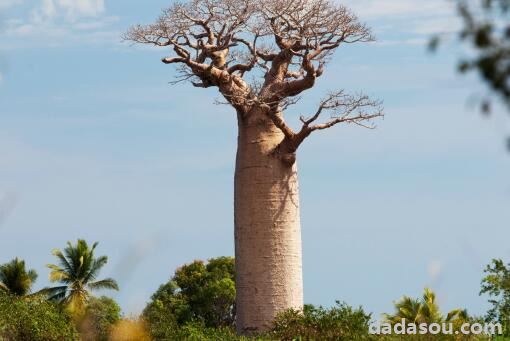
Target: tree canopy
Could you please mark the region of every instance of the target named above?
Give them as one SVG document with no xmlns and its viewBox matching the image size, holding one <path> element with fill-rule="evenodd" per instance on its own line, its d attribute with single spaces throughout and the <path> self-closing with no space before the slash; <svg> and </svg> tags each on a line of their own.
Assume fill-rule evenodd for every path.
<svg viewBox="0 0 510 341">
<path fill-rule="evenodd" d="M 439 307 L 436 302 L 436 295 L 432 290 L 425 288 L 423 295 L 421 299 L 417 299 L 407 296 L 402 297 L 399 301 L 395 302 L 395 314 L 384 314 L 386 321 L 393 324 L 402 322 L 403 319 L 408 323 L 420 324 L 423 323 L 427 324 L 436 323 L 447 322 L 464 321 L 468 319 L 467 311 L 459 309 L 451 310 L 445 317 L 441 312 Z"/>
<path fill-rule="evenodd" d="M 105 256 L 95 257 L 94 253 L 95 249 L 98 244 L 96 241 L 90 248 L 85 240 L 79 239 L 75 245 L 68 242 L 67 247 L 62 251 L 58 249 L 53 251 L 53 255 L 57 257 L 59 265 L 49 264 L 48 267 L 52 270 L 49 277 L 51 282 L 60 282 L 62 285 L 50 288 L 44 290 L 51 300 L 55 300 L 64 303 L 70 311 L 75 312 L 79 314 L 83 313 L 86 303 L 90 296 L 90 290 L 111 289 L 118 290 L 118 286 L 115 280 L 109 278 L 101 280 L 97 280 L 100 270 L 107 262 L 108 258 Z"/>
<path fill-rule="evenodd" d="M 153 334 L 164 333 L 171 330 L 176 326 L 194 322 L 202 323 L 207 327 L 220 327 L 233 326 L 235 319 L 235 282 L 234 261 L 232 257 L 221 257 L 211 259 L 206 263 L 198 260 L 178 268 L 170 281 L 160 287 L 153 296 L 142 314 L 148 323 Z"/>
<path fill-rule="evenodd" d="M 307 117 L 301 117 L 302 128 L 295 132 L 285 121 L 281 112 L 298 100 L 297 96 L 314 86 L 317 79 L 323 75 L 327 63 L 339 46 L 361 42 L 368 42 L 374 39 L 369 29 L 357 19 L 355 15 L 344 6 L 329 0 L 286 0 L 282 1 L 266 0 L 194 0 L 187 2 L 177 2 L 163 12 L 155 23 L 143 26 L 139 25 L 133 27 L 123 36 L 126 40 L 170 49 L 174 53 L 162 59 L 163 63 L 176 65 L 179 75 L 175 82 L 190 81 L 194 86 L 204 88 L 217 87 L 227 102 L 233 106 L 242 118 L 255 108 L 264 111 L 285 136 L 281 146 L 291 155 L 313 131 L 329 128 L 340 123 L 351 123 L 370 127 L 365 122 L 383 115 L 380 103 L 369 99 L 365 94 L 351 95 L 342 90 L 332 92 L 322 100 L 316 112 Z M 320 115 L 328 110 L 331 118 L 319 123 Z"/>
<path fill-rule="evenodd" d="M 35 270 L 26 270 L 25 261 L 15 258 L 11 262 L 0 265 L 0 291 L 4 291 L 11 294 L 19 296 L 24 296 L 30 293 L 33 284 L 37 278 L 37 274 Z"/>
<path fill-rule="evenodd" d="M 492 306 L 487 315 L 486 320 L 492 322 L 498 322 L 502 325 L 505 336 L 510 336 L 510 264 L 506 265 L 499 259 L 494 259 L 491 264 L 487 265 L 485 271 L 486 275 L 482 281 L 482 286 L 480 294 L 486 294 L 490 297 L 489 302 Z"/>
<path fill-rule="evenodd" d="M 510 106 L 510 27 L 508 24 L 510 4 L 510 0 L 484 0 L 479 2 L 478 6 L 469 5 L 466 1 L 459 1 L 458 6 L 464 25 L 460 35 L 461 39 L 467 42 L 475 49 L 476 53 L 473 57 L 462 60 L 458 68 L 463 72 L 473 70 L 477 70 L 483 79 L 491 88 L 496 93 Z"/>
<path fill-rule="evenodd" d="M 36 296 L 27 298 L 11 295 L 0 295 L 0 340 L 11 341 L 25 340 L 36 341 L 78 340 L 78 335 L 74 324 L 69 315 L 59 306 L 40 297 Z"/>
<path fill-rule="evenodd" d="M 80 333 L 80 336 L 83 341 L 108 341 L 114 325 L 121 320 L 121 308 L 113 299 L 105 296 L 98 297 L 100 298 L 92 297 L 88 300 L 85 310 L 84 318 L 78 323 L 78 329 Z"/>
<path fill-rule="evenodd" d="M 510 31 L 509 18 L 510 0 L 478 0 L 472 1 L 456 0 L 457 9 L 462 22 L 462 27 L 458 33 L 459 41 L 468 47 L 467 53 L 459 60 L 458 69 L 461 73 L 477 72 L 490 89 L 492 94 L 499 96 L 510 109 Z M 487 95 L 481 102 L 482 113 L 489 114 L 491 110 L 491 96 Z M 430 46 L 434 51 L 442 40 L 442 36 L 436 35 L 431 39 Z"/>
</svg>

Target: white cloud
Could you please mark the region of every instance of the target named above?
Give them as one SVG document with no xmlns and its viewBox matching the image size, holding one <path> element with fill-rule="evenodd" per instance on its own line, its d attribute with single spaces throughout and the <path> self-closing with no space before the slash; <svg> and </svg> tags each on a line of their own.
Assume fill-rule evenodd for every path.
<svg viewBox="0 0 510 341">
<path fill-rule="evenodd" d="M 113 43 L 119 40 L 120 32 L 112 27 L 119 19 L 118 17 L 105 15 L 105 0 L 39 0 L 36 5 L 25 18 L 9 18 L 3 24 L 3 34 L 0 38 L 0 50 L 8 50 L 38 46 L 50 47 L 79 42 L 89 44 Z M 26 39 L 21 42 L 19 38 Z M 26 44 L 29 39 L 31 44 Z"/>
<path fill-rule="evenodd" d="M 416 45 L 421 46 L 426 45 L 429 41 L 428 39 L 424 38 L 409 38 L 411 39 L 391 40 L 379 40 L 375 42 L 375 45 L 380 46 L 385 46 L 404 45 Z"/>
<path fill-rule="evenodd" d="M 63 17 L 68 20 L 74 21 L 82 17 L 94 17 L 102 14 L 105 10 L 105 4 L 104 0 L 42 0 L 40 6 L 33 11 L 32 15 L 34 20 L 39 22 L 53 19 L 57 17 Z"/>
<path fill-rule="evenodd" d="M 423 45 L 427 43 L 433 35 L 440 34 L 449 34 L 458 30 L 460 25 L 455 8 L 455 2 L 448 0 L 370 0 L 338 0 L 356 13 L 362 22 L 367 22 L 373 29 L 374 33 L 381 45 Z"/>
<path fill-rule="evenodd" d="M 59 4 L 63 8 L 71 15 L 92 16 L 96 16 L 104 12 L 105 6 L 104 0 L 58 0 Z"/>
<path fill-rule="evenodd" d="M 354 10 L 360 17 L 369 19 L 395 17 L 395 16 L 404 17 L 412 15 L 435 15 L 447 13 L 451 11 L 452 5 L 450 1 L 446 0 L 430 0 L 426 1 L 420 0 L 386 0 L 382 1 L 374 0 L 348 0 L 342 2 L 348 7 Z"/>
<path fill-rule="evenodd" d="M 0 10 L 6 9 L 20 4 L 24 1 L 22 0 L 0 0 Z"/>
<path fill-rule="evenodd" d="M 446 16 L 432 17 L 417 21 L 413 28 L 413 32 L 417 34 L 427 35 L 431 35 L 441 33 L 451 33 L 459 31 L 461 27 L 461 23 L 458 17 L 451 15 L 444 15 Z"/>
<path fill-rule="evenodd" d="M 33 18 L 37 21 L 43 21 L 43 20 L 55 17 L 57 13 L 56 8 L 56 7 L 53 0 L 43 0 L 41 6 L 33 11 Z"/>
</svg>

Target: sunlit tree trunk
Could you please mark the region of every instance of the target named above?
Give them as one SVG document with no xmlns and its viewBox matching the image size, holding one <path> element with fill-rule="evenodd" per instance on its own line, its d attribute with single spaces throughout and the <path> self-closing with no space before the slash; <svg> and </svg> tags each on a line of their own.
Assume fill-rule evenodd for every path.
<svg viewBox="0 0 510 341">
<path fill-rule="evenodd" d="M 255 331 L 267 330 L 278 313 L 289 308 L 302 309 L 303 305 L 301 233 L 300 224 L 298 181 L 296 163 L 286 164 L 274 155 L 275 149 L 282 141 L 285 135 L 266 117 L 252 112 L 248 120 L 239 119 L 239 130 L 235 177 L 235 244 L 237 304 L 237 328 L 239 333 L 245 334 Z"/>
</svg>

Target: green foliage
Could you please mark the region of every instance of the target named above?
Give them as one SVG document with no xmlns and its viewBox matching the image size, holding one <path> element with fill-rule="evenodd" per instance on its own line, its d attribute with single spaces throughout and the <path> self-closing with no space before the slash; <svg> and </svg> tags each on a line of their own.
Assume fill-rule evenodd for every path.
<svg viewBox="0 0 510 341">
<path fill-rule="evenodd" d="M 508 104 L 510 104 L 510 85 L 508 81 L 510 74 L 510 69 L 508 65 L 510 61 L 510 31 L 506 24 L 502 27 L 498 24 L 502 20 L 508 20 L 508 11 L 510 4 L 510 0 L 480 0 L 478 6 L 469 5 L 466 1 L 458 1 L 458 9 L 464 23 L 464 27 L 460 36 L 462 40 L 468 41 L 473 48 L 477 51 L 477 55 L 471 59 L 468 59 L 461 62 L 459 68 L 463 73 L 472 70 L 477 70 L 485 81 L 491 86 L 492 90 L 501 95 Z"/>
<path fill-rule="evenodd" d="M 510 337 L 510 263 L 506 267 L 502 260 L 494 259 L 491 264 L 488 265 L 484 271 L 486 274 L 482 281 L 482 286 L 480 294 L 486 294 L 490 297 L 489 301 L 492 305 L 486 317 L 487 322 L 497 322 L 502 324 L 504 336 Z"/>
<path fill-rule="evenodd" d="M 255 338 L 251 338 L 241 337 L 237 335 L 235 331 L 232 327 L 228 327 L 208 328 L 203 325 L 203 323 L 189 323 L 175 330 L 173 336 L 172 340 L 181 340 L 206 341 L 213 340 L 232 341 L 236 341 L 255 340 Z"/>
<path fill-rule="evenodd" d="M 11 262 L 0 265 L 0 291 L 4 291 L 17 296 L 24 296 L 30 293 L 33 284 L 37 278 L 37 274 L 35 270 L 26 270 L 25 262 L 15 257 Z"/>
<path fill-rule="evenodd" d="M 421 299 L 416 299 L 406 296 L 395 303 L 395 314 L 384 314 L 386 321 L 392 324 L 399 323 L 404 320 L 408 323 L 420 324 L 424 323 L 428 324 L 445 322 L 460 323 L 468 320 L 468 316 L 465 310 L 456 309 L 451 311 L 444 317 L 441 312 L 439 307 L 436 302 L 436 297 L 434 292 L 427 288 L 425 288 L 423 296 Z"/>
<path fill-rule="evenodd" d="M 60 307 L 39 297 L 29 297 L 23 298 L 0 293 L 0 340 L 5 341 L 15 341 L 26 340 L 34 341 L 79 340 L 78 335 L 71 319 Z"/>
<path fill-rule="evenodd" d="M 233 327 L 235 319 L 235 283 L 234 260 L 230 257 L 221 257 L 208 260 L 207 264 L 201 261 L 196 261 L 178 268 L 169 282 L 161 286 L 153 296 L 142 314 L 149 326 L 149 330 L 155 339 L 162 339 L 173 334 L 178 327 L 191 323 L 203 324 L 207 328 Z"/>
<path fill-rule="evenodd" d="M 152 337 L 156 340 L 172 339 L 171 336 L 173 336 L 179 328 L 176 321 L 175 312 L 177 300 L 173 296 L 174 290 L 168 288 L 169 283 L 161 286 L 157 293 L 153 295 L 152 300 L 145 308 L 142 315 L 147 324 L 147 328 Z"/>
<path fill-rule="evenodd" d="M 459 33 L 460 41 L 467 44 L 473 52 L 470 56 L 461 60 L 458 65 L 459 72 L 464 73 L 473 71 L 478 72 L 484 82 L 488 84 L 494 94 L 498 94 L 509 107 L 510 105 L 510 28 L 507 23 L 510 15 L 510 0 L 478 0 L 472 1 L 456 0 L 459 15 L 464 25 Z M 490 100 L 486 99 L 482 103 L 481 108 L 483 113 L 489 114 L 491 110 Z M 441 40 L 439 36 L 434 36 L 430 42 L 430 48 L 435 51 Z"/>
<path fill-rule="evenodd" d="M 371 318 L 370 314 L 365 313 L 361 307 L 356 309 L 337 301 L 335 307 L 328 309 L 311 305 L 306 305 L 303 313 L 295 310 L 289 310 L 279 315 L 274 322 L 274 327 L 270 335 L 272 338 L 280 340 L 338 340 L 364 340 L 369 338 L 368 331 L 368 326 Z"/>
<path fill-rule="evenodd" d="M 91 290 L 108 289 L 118 290 L 118 284 L 111 278 L 100 280 L 96 279 L 102 267 L 106 264 L 108 260 L 106 256 L 94 257 L 94 251 L 98 243 L 94 243 L 90 248 L 86 241 L 79 239 L 76 245 L 72 245 L 69 241 L 63 252 L 57 248 L 52 254 L 58 258 L 59 265 L 49 264 L 48 267 L 52 270 L 50 274 L 50 281 L 60 283 L 63 285 L 45 289 L 41 291 L 48 295 L 49 299 L 58 301 L 64 303 L 71 313 L 81 315 L 83 312 Z"/>
<path fill-rule="evenodd" d="M 483 335 L 444 335 L 438 334 L 440 335 L 390 335 L 372 336 L 371 341 L 490 341 L 509 341 L 497 338 L 491 338 L 487 336 Z"/>
<path fill-rule="evenodd" d="M 27 271 L 23 261 L 16 259 L 0 266 L 0 341 L 27 340 L 80 340 L 84 341 L 131 340 L 224 340 L 228 341 L 311 340 L 363 340 L 384 341 L 407 340 L 489 340 L 484 336 L 448 336 L 418 335 L 369 335 L 370 314 L 365 313 L 361 307 L 356 309 L 339 302 L 330 309 L 306 305 L 303 311 L 290 310 L 278 315 L 271 330 L 263 335 L 248 337 L 237 336 L 235 330 L 235 282 L 234 259 L 230 257 L 211 258 L 207 263 L 196 261 L 178 268 L 171 280 L 160 287 L 146 307 L 140 320 L 121 320 L 121 308 L 113 299 L 103 296 L 99 298 L 91 296 L 89 290 L 107 288 L 118 289 L 116 282 L 111 279 L 97 281 L 96 277 L 107 260 L 105 256 L 94 258 L 96 243 L 89 247 L 85 241 L 79 239 L 76 245 L 69 243 L 63 252 L 57 250 L 52 253 L 59 259 L 60 265 L 48 265 L 52 270 L 49 279 L 65 284 L 59 287 L 46 289 L 39 292 L 50 297 L 49 301 L 43 299 L 44 295 L 29 295 L 31 287 L 37 276 L 34 270 Z M 385 315 L 387 321 L 393 324 L 406 320 L 410 324 L 452 322 L 455 327 L 465 322 L 480 322 L 469 317 L 466 311 L 458 309 L 450 311 L 446 316 L 442 314 L 436 302 L 436 295 L 426 288 L 422 298 L 416 299 L 405 296 L 395 303 L 396 313 Z M 503 326 L 504 335 L 493 340 L 508 340 L 510 335 L 510 264 L 506 265 L 500 260 L 494 260 L 486 269 L 480 294 L 489 295 L 492 306 L 487 315 L 486 322 L 500 322 Z M 81 314 L 75 314 L 78 305 L 82 308 Z M 64 307 L 55 302 L 68 303 Z"/>
<path fill-rule="evenodd" d="M 85 314 L 78 327 L 82 341 L 107 341 L 109 337 L 112 328 L 121 318 L 121 308 L 113 299 L 105 296 L 99 298 L 91 297 L 87 303 Z"/>
</svg>

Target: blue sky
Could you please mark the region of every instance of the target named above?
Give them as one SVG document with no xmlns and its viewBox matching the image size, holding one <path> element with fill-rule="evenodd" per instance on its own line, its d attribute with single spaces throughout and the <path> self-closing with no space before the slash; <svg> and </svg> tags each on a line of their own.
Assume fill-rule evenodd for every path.
<svg viewBox="0 0 510 341">
<path fill-rule="evenodd" d="M 214 105 L 215 90 L 199 90 L 187 85 L 170 86 L 174 70 L 158 61 L 168 52 L 121 43 L 120 36 L 131 24 L 151 22 L 170 1 L 98 0 L 0 0 L 0 263 L 19 255 L 40 273 L 36 288 L 48 285 L 46 264 L 54 261 L 50 251 L 78 238 L 100 242 L 97 253 L 109 255 L 109 263 L 101 275 L 118 278 L 122 291 L 113 294 L 128 314 L 139 312 L 158 285 L 168 280 L 177 266 L 193 260 L 233 254 L 233 172 L 237 124 L 231 108 Z M 324 92 L 340 88 L 367 93 L 384 101 L 386 116 L 374 132 L 349 125 L 317 134 L 305 142 L 299 154 L 304 255 L 305 301 L 330 306 L 337 298 L 379 314 L 392 309 L 392 302 L 405 294 L 419 296 L 426 285 L 436 290 L 444 310 L 462 306 L 479 315 L 486 310 L 486 298 L 478 296 L 483 267 L 494 257 L 509 259 L 510 158 L 502 143 L 510 127 L 505 111 L 499 107 L 491 119 L 483 119 L 473 104 L 487 92 L 475 76 L 461 77 L 454 72 L 455 61 L 468 52 L 451 43 L 432 56 L 424 47 L 431 34 L 452 32 L 459 26 L 449 0 L 352 0 L 346 2 L 374 29 L 378 43 L 340 48 L 317 87 L 286 115 L 294 125 L 299 114 L 312 112 Z"/>
</svg>

